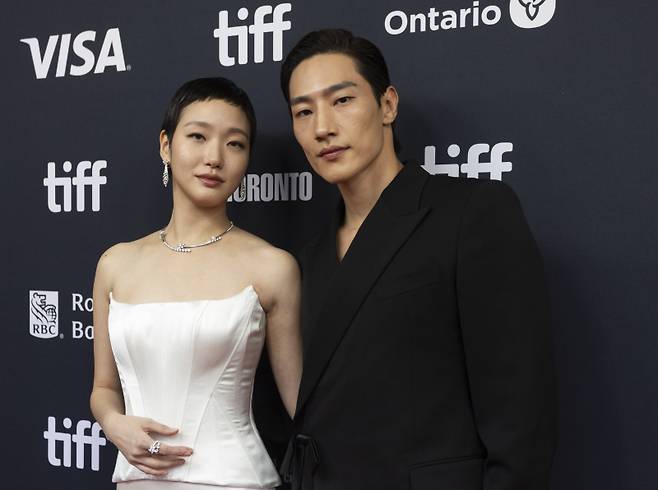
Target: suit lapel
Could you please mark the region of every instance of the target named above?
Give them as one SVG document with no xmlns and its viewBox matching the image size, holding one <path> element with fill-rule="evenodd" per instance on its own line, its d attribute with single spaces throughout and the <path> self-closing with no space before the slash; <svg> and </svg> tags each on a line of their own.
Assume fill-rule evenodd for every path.
<svg viewBox="0 0 658 490">
<path fill-rule="evenodd" d="M 319 283 L 329 280 L 324 300 L 319 301 L 315 298 L 308 299 L 318 305 L 311 317 L 305 344 L 304 367 L 297 409 L 298 414 L 310 396 L 326 367 L 368 294 L 393 257 L 429 211 L 418 207 L 422 188 L 427 178 L 427 174 L 415 166 L 411 168 L 407 165 L 384 191 L 359 230 L 341 263 L 336 266 L 333 277 L 321 277 L 316 273 L 329 268 L 319 264 L 331 260 L 336 261 L 336 233 L 341 220 L 335 219 L 330 231 L 315 248 L 317 255 L 310 253 L 309 261 L 318 260 L 318 265 L 308 264 L 317 271 L 312 275 L 310 291 L 318 292 L 323 290 Z"/>
<path fill-rule="evenodd" d="M 304 358 L 306 361 L 311 336 L 316 326 L 316 318 L 326 295 L 327 285 L 331 284 L 340 266 L 337 260 L 335 242 L 331 236 L 335 237 L 335 231 L 342 216 L 342 205 L 336 210 L 341 212 L 341 218 L 335 216 L 329 228 L 311 245 L 306 248 L 303 263 L 303 269 L 304 286 L 302 292 L 302 333 Z"/>
</svg>

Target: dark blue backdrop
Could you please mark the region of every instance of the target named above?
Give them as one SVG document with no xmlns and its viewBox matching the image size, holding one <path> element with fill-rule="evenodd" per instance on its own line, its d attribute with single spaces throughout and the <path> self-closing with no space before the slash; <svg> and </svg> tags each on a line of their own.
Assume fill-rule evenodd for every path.
<svg viewBox="0 0 658 490">
<path fill-rule="evenodd" d="M 3 228 L 1 299 L 4 487 L 27 489 L 109 488 L 115 453 L 89 426 L 88 396 L 91 384 L 91 306 L 88 302 L 96 259 L 109 245 L 141 236 L 166 223 L 171 199 L 161 186 L 156 137 L 165 104 L 179 83 L 199 76 L 222 75 L 233 79 L 252 95 L 261 131 L 249 171 L 249 201 L 231 204 L 234 221 L 280 246 L 294 251 L 323 222 L 336 194 L 310 171 L 291 135 L 286 107 L 278 88 L 278 48 L 285 53 L 308 29 L 343 26 L 378 43 L 389 61 L 391 75 L 402 97 L 398 127 L 404 158 L 431 171 L 449 171 L 464 178 L 470 167 L 480 179 L 498 175 L 518 192 L 544 256 L 553 300 L 556 355 L 560 386 L 560 441 L 554 469 L 554 489 L 646 490 L 658 488 L 654 465 L 658 456 L 656 295 L 658 271 L 656 137 L 657 85 L 655 1 L 545 0 L 533 21 L 518 0 L 294 1 L 290 5 L 241 1 L 46 2 L 25 0 L 4 5 L 0 31 L 2 118 L 0 193 Z M 255 63 L 258 34 L 239 29 L 256 23 L 258 6 L 275 33 L 263 33 L 263 62 Z M 82 445 L 84 460 L 76 456 L 76 445 Z M 52 166 L 50 189 L 43 182 Z M 289 189 L 276 195 L 274 183 Z M 226 16 L 224 28 L 217 32 L 221 15 Z M 39 310 L 51 312 L 49 317 L 36 318 Z M 69 191 L 71 210 L 65 210 Z"/>
</svg>

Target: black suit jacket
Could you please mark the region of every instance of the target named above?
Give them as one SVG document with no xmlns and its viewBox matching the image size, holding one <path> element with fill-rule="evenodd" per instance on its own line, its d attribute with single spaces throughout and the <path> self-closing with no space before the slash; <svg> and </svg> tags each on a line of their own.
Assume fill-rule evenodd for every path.
<svg viewBox="0 0 658 490">
<path fill-rule="evenodd" d="M 341 263 L 336 259 L 336 233 L 342 219 L 342 209 L 327 232 L 308 245 L 302 254 L 304 369 L 295 421 L 298 438 L 292 445 L 290 475 L 294 474 L 293 488 L 324 490 L 388 489 L 439 490 L 547 490 L 555 439 L 555 394 L 547 297 L 540 256 L 514 192 L 501 182 L 429 176 L 416 165 L 407 165 L 384 191 L 362 226 Z"/>
</svg>

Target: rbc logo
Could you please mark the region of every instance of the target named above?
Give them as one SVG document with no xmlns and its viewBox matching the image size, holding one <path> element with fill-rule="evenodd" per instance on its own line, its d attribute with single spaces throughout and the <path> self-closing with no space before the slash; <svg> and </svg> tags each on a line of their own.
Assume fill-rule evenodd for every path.
<svg viewBox="0 0 658 490">
<path fill-rule="evenodd" d="M 62 211 L 62 205 L 57 202 L 57 195 L 56 191 L 59 186 L 63 189 L 63 208 L 64 212 L 70 212 L 72 209 L 72 186 L 76 187 L 76 210 L 79 212 L 85 211 L 85 189 L 87 186 L 91 187 L 91 199 L 92 211 L 100 211 L 100 186 L 107 183 L 107 177 L 101 175 L 101 170 L 107 167 L 107 161 L 103 160 L 98 160 L 94 162 L 88 161 L 82 161 L 77 164 L 75 177 L 60 177 L 56 176 L 56 167 L 54 162 L 48 162 L 48 172 L 47 177 L 43 179 L 43 184 L 48 190 L 48 206 L 50 211 L 54 213 L 58 213 Z M 72 169 L 72 165 L 70 161 L 65 161 L 62 166 L 65 173 L 70 173 Z M 86 175 L 88 169 L 91 169 L 91 175 Z"/>
<path fill-rule="evenodd" d="M 30 317 L 30 334 L 35 337 L 42 338 L 52 338 L 58 335 L 58 291 L 29 291 Z"/>
<path fill-rule="evenodd" d="M 544 26 L 551 20 L 554 15 L 556 8 L 556 0 L 510 0 L 510 12 L 511 18 L 515 25 L 522 28 L 535 28 Z"/>
<path fill-rule="evenodd" d="M 96 422 L 92 423 L 86 420 L 77 421 L 75 434 L 71 434 L 67 432 L 60 432 L 56 431 L 56 417 L 48 416 L 48 429 L 42 433 L 47 442 L 48 460 L 51 465 L 56 467 L 63 466 L 67 468 L 71 468 L 72 452 L 72 443 L 75 444 L 75 468 L 84 470 L 85 466 L 86 455 L 85 446 L 90 446 L 90 462 L 91 470 L 98 471 L 100 465 L 99 448 L 106 445 L 106 439 L 100 435 L 101 431 L 100 425 Z M 72 423 L 71 418 L 64 418 L 63 425 L 65 429 L 71 429 Z M 62 450 L 59 456 L 57 449 L 57 442 L 61 442 Z M 91 435 L 85 434 L 86 430 L 91 428 Z"/>
<path fill-rule="evenodd" d="M 291 22 L 283 19 L 284 15 L 292 10 L 292 5 L 288 3 L 283 3 L 273 7 L 269 5 L 259 6 L 254 12 L 253 25 L 229 26 L 228 15 L 228 10 L 219 11 L 219 23 L 212 35 L 219 40 L 219 61 L 222 66 L 234 66 L 235 58 L 229 54 L 229 40 L 233 37 L 237 37 L 238 53 L 238 64 L 243 65 L 248 63 L 249 44 L 248 39 L 250 33 L 253 37 L 253 63 L 262 63 L 264 59 L 264 41 L 265 33 L 272 33 L 272 61 L 281 61 L 283 57 L 283 32 L 291 29 Z M 244 21 L 249 17 L 249 11 L 245 6 L 238 10 L 237 16 L 239 20 Z M 270 22 L 265 22 L 265 17 L 271 14 L 272 18 Z"/>
<path fill-rule="evenodd" d="M 35 73 L 37 79 L 43 79 L 47 78 L 57 45 L 59 40 L 58 56 L 55 77 L 64 77 L 69 66 L 68 74 L 74 76 L 80 76 L 88 74 L 93 70 L 95 74 L 103 73 L 107 67 L 114 66 L 118 72 L 126 71 L 126 67 L 119 30 L 118 28 L 110 28 L 106 33 L 97 60 L 93 51 L 87 46 L 96 40 L 96 31 L 84 31 L 75 36 L 72 48 L 73 52 L 83 63 L 75 64 L 68 60 L 72 34 L 53 35 L 49 36 L 44 52 L 41 53 L 38 38 L 27 38 L 19 40 L 29 46 Z"/>
</svg>

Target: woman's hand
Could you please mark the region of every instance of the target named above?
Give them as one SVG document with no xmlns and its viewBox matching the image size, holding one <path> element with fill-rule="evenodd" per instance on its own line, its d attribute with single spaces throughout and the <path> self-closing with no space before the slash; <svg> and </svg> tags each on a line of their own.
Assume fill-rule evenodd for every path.
<svg viewBox="0 0 658 490">
<path fill-rule="evenodd" d="M 148 450 L 157 439 L 156 434 L 170 436 L 177 433 L 178 429 L 169 427 L 148 418 L 116 414 L 112 414 L 104 421 L 103 428 L 104 433 L 108 437 L 131 464 L 145 473 L 157 476 L 166 475 L 169 470 L 185 463 L 184 457 L 190 456 L 194 452 L 191 448 L 183 446 L 172 446 L 162 443 L 157 454 L 151 455 Z"/>
</svg>

